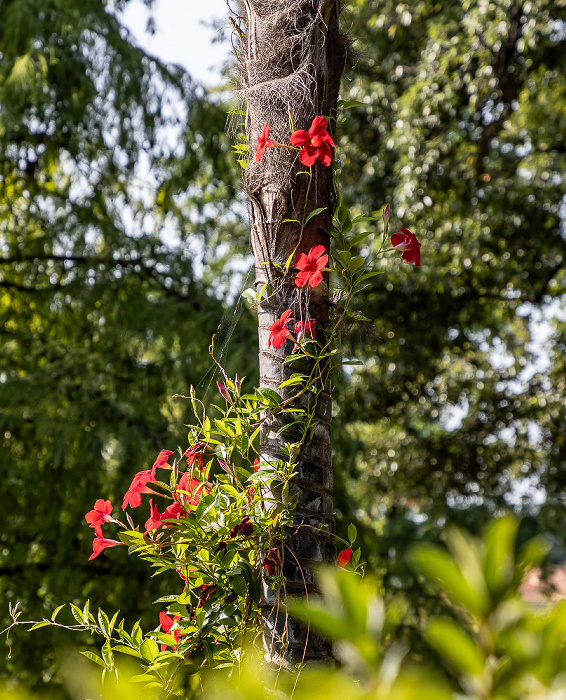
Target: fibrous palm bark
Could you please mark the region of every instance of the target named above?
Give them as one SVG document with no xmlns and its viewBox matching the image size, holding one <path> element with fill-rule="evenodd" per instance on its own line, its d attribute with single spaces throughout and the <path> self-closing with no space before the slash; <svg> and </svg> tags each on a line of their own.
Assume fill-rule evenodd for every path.
<svg viewBox="0 0 566 700">
<path fill-rule="evenodd" d="M 283 363 L 293 350 L 293 341 L 289 339 L 278 349 L 269 346 L 269 328 L 289 308 L 295 320 L 315 319 L 317 340 L 325 342 L 328 308 L 328 276 L 315 288 L 299 289 L 294 282 L 294 264 L 285 272 L 286 260 L 321 244 L 328 250 L 330 224 L 335 195 L 331 168 L 318 161 L 312 167 L 312 176 L 298 158 L 298 151 L 284 148 L 268 148 L 259 163 L 251 157 L 243 178 L 249 201 L 252 246 L 255 258 L 257 289 L 270 284 L 259 309 L 260 385 L 277 391 L 284 400 L 297 394 L 296 387 L 278 388 L 294 372 L 310 373 L 313 365 L 307 361 Z M 251 155 L 266 123 L 270 125 L 270 139 L 288 145 L 291 129 L 308 129 L 316 115 L 325 116 L 334 132 L 338 92 L 346 56 L 346 43 L 338 28 L 339 0 L 242 0 L 240 23 L 241 88 L 246 104 L 245 128 Z M 299 424 L 280 430 L 293 419 L 293 414 L 281 413 L 266 420 L 261 431 L 261 460 L 275 463 L 284 456 L 282 448 L 285 443 L 301 443 L 292 492 L 299 493 L 293 532 L 281 549 L 286 596 L 313 593 L 313 564 L 334 561 L 331 446 L 331 401 L 329 375 L 324 369 L 318 373 L 316 392 L 304 392 L 293 405 L 313 412 L 314 422 L 303 441 Z M 288 667 L 300 660 L 331 658 L 330 645 L 289 619 L 280 608 L 278 596 L 265 584 L 263 598 L 264 639 L 273 659 Z M 302 226 L 309 213 L 319 208 L 324 210 Z"/>
</svg>

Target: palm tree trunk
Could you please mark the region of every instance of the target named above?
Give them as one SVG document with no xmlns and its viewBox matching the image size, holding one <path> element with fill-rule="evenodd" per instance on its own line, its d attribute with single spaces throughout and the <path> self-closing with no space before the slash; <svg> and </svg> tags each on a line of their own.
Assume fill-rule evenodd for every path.
<svg viewBox="0 0 566 700">
<path fill-rule="evenodd" d="M 310 373 L 313 365 L 307 361 L 284 363 L 284 358 L 293 352 L 293 341 L 287 340 L 279 350 L 269 346 L 269 328 L 289 308 L 295 320 L 315 319 L 317 339 L 324 342 L 328 313 L 328 276 L 315 289 L 299 289 L 294 282 L 294 265 L 285 274 L 285 264 L 290 256 L 308 252 L 313 246 L 322 244 L 328 253 L 331 216 L 335 199 L 332 170 L 318 161 L 312 167 L 312 178 L 300 162 L 296 150 L 269 147 L 259 163 L 254 161 L 255 147 L 266 122 L 270 127 L 270 139 L 288 144 L 292 129 L 308 129 L 315 116 L 325 116 L 333 133 L 339 88 L 347 51 L 345 41 L 338 28 L 339 0 L 243 0 L 240 20 L 241 86 L 246 105 L 246 133 L 251 156 L 243 178 L 249 201 L 252 246 L 256 264 L 256 289 L 270 284 L 258 312 L 260 385 L 277 391 L 284 400 L 297 395 L 297 387 L 277 388 L 295 372 Z M 313 565 L 335 561 L 331 450 L 331 399 L 329 375 L 325 369 L 317 378 L 317 393 L 304 392 L 293 405 L 313 412 L 314 422 L 300 448 L 292 492 L 298 494 L 294 532 L 281 549 L 286 596 L 307 595 L 314 592 Z M 280 598 L 264 583 L 263 594 L 264 639 L 273 660 L 289 668 L 300 661 L 331 659 L 330 645 L 288 618 L 279 606 Z M 262 461 L 284 460 L 283 444 L 301 442 L 301 426 L 294 425 L 279 431 L 293 420 L 290 413 L 274 416 L 263 424 L 260 440 Z M 310 212 L 319 208 L 325 209 L 301 227 Z"/>
</svg>

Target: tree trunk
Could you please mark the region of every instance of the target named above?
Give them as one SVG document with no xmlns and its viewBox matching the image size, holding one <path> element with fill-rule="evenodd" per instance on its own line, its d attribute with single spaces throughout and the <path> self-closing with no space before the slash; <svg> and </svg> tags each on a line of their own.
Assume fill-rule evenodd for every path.
<svg viewBox="0 0 566 700">
<path fill-rule="evenodd" d="M 261 386 L 276 390 L 284 400 L 297 394 L 297 387 L 278 388 L 293 372 L 309 373 L 312 366 L 306 361 L 283 363 L 293 350 L 293 341 L 287 340 L 279 350 L 268 346 L 269 328 L 289 308 L 295 321 L 315 318 L 317 340 L 324 342 L 328 311 L 328 274 L 316 288 L 299 289 L 294 282 L 296 256 L 320 244 L 329 250 L 329 230 L 335 197 L 332 169 L 317 161 L 312 168 L 312 181 L 300 161 L 296 150 L 269 147 L 258 164 L 254 159 L 256 142 L 266 123 L 270 125 L 270 139 L 288 145 L 292 128 L 308 130 L 315 116 L 325 116 L 333 134 L 340 81 L 346 57 L 346 43 L 338 28 L 339 0 L 242 0 L 241 69 L 242 92 L 246 102 L 246 134 L 251 153 L 244 175 L 244 184 L 249 200 L 252 245 L 256 267 L 256 290 L 270 284 L 258 312 L 260 373 Z M 328 371 L 318 376 L 318 397 L 307 391 L 293 404 L 313 411 L 315 421 L 301 447 L 291 493 L 298 493 L 294 532 L 281 549 L 286 597 L 314 593 L 313 564 L 335 561 L 331 450 L 331 398 Z M 280 598 L 265 583 L 263 587 L 264 642 L 272 659 L 288 668 L 301 661 L 331 659 L 331 645 L 289 618 L 279 606 Z M 262 462 L 286 459 L 282 445 L 301 441 L 300 426 L 290 426 L 280 435 L 278 431 L 293 420 L 287 413 L 275 416 L 263 424 L 260 441 Z M 303 221 L 316 208 L 325 208 L 304 226 L 286 220 Z M 294 254 L 293 263 L 285 274 L 285 262 Z"/>
</svg>

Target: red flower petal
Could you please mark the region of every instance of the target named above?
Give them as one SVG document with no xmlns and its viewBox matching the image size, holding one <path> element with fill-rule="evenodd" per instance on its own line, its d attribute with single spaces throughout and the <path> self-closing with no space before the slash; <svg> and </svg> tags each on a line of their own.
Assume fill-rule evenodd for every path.
<svg viewBox="0 0 566 700">
<path fill-rule="evenodd" d="M 329 145 L 326 143 L 322 143 L 318 149 L 318 154 L 323 165 L 327 167 L 331 165 L 332 159 L 332 152 Z"/>
<path fill-rule="evenodd" d="M 304 130 L 297 130 L 291 135 L 290 140 L 290 145 L 297 147 L 303 147 L 310 144 L 311 140 L 310 136 L 308 132 Z"/>
<path fill-rule="evenodd" d="M 299 154 L 299 158 L 302 164 L 306 166 L 310 166 L 314 164 L 318 157 L 318 150 L 313 146 L 309 144 L 302 149 Z"/>
<path fill-rule="evenodd" d="M 345 549 L 338 555 L 337 560 L 337 565 L 343 569 L 350 561 L 352 556 L 352 551 L 349 549 Z"/>
<path fill-rule="evenodd" d="M 326 131 L 327 127 L 327 121 L 324 117 L 320 116 L 316 116 L 313 121 L 309 130 L 309 134 L 311 138 L 316 135 L 320 136 Z"/>
</svg>

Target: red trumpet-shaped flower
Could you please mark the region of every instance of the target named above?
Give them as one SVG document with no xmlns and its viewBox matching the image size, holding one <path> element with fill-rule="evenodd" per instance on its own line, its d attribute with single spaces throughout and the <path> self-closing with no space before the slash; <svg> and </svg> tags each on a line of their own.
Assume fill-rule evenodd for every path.
<svg viewBox="0 0 566 700">
<path fill-rule="evenodd" d="M 107 548 L 125 544 L 121 542 L 111 539 L 105 538 L 101 536 L 97 532 L 97 535 L 93 541 L 93 554 L 89 557 L 89 561 L 97 557 L 103 550 Z"/>
<path fill-rule="evenodd" d="M 85 519 L 90 527 L 94 528 L 97 537 L 102 537 L 102 532 L 101 527 L 105 522 L 114 521 L 111 515 L 112 509 L 112 505 L 110 500 L 98 499 L 94 505 L 94 509 L 90 511 L 85 515 Z"/>
<path fill-rule="evenodd" d="M 420 251 L 421 245 L 415 235 L 409 230 L 403 227 L 399 231 L 391 235 L 391 243 L 393 248 L 402 252 L 402 260 L 406 263 L 412 264 L 413 262 L 416 266 L 420 266 Z"/>
<path fill-rule="evenodd" d="M 123 511 L 128 505 L 134 508 L 138 507 L 141 503 L 141 493 L 154 493 L 151 489 L 147 488 L 147 484 L 155 481 L 155 476 L 153 470 L 144 470 L 137 473 L 134 477 L 131 484 L 126 493 L 123 500 L 122 507 Z"/>
<path fill-rule="evenodd" d="M 152 480 L 155 479 L 156 472 L 157 468 L 163 468 L 166 463 L 169 469 L 170 468 L 167 463 L 170 456 L 174 454 L 172 451 L 166 450 L 161 450 L 152 467 L 151 473 L 152 475 Z"/>
<path fill-rule="evenodd" d="M 296 259 L 296 266 L 300 271 L 295 278 L 295 285 L 301 288 L 307 284 L 314 288 L 322 281 L 322 271 L 328 262 L 328 256 L 325 252 L 325 248 L 321 245 L 312 247 L 308 254 L 303 253 Z"/>
<path fill-rule="evenodd" d="M 268 345 L 277 348 L 281 347 L 284 343 L 286 338 L 291 336 L 290 332 L 286 327 L 286 322 L 293 320 L 290 316 L 291 310 L 289 309 L 284 312 L 278 320 L 270 326 L 270 335 L 268 341 Z"/>
<path fill-rule="evenodd" d="M 175 497 L 182 506 L 193 505 L 197 505 L 199 504 L 202 493 L 208 493 L 207 485 L 200 482 L 196 479 L 190 477 L 188 473 L 185 473 L 181 478 L 178 483 Z"/>
<path fill-rule="evenodd" d="M 275 145 L 275 142 L 269 138 L 270 126 L 266 123 L 263 128 L 262 134 L 259 136 L 258 141 L 256 146 L 256 150 L 255 161 L 258 162 L 260 161 L 267 148 Z"/>
<path fill-rule="evenodd" d="M 332 152 L 330 147 L 335 145 L 330 135 L 327 131 L 327 122 L 324 117 L 318 116 L 314 118 L 308 132 L 303 130 L 294 131 L 290 139 L 290 145 L 302 148 L 299 154 L 300 161 L 306 166 L 312 166 L 319 157 L 323 165 L 330 166 L 332 159 Z"/>
</svg>

